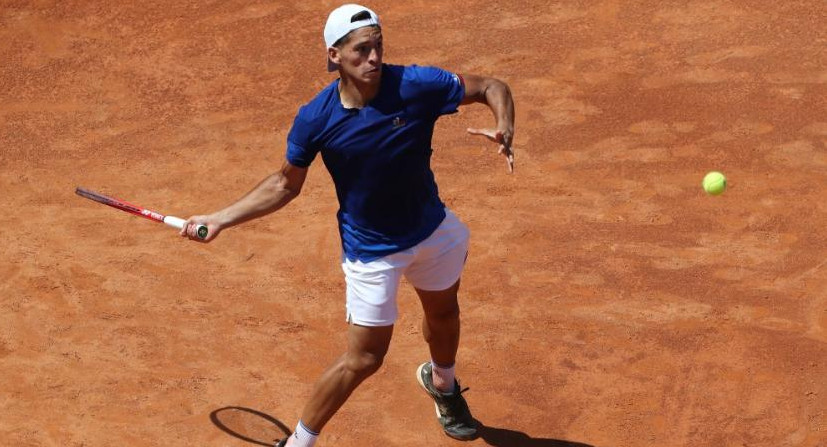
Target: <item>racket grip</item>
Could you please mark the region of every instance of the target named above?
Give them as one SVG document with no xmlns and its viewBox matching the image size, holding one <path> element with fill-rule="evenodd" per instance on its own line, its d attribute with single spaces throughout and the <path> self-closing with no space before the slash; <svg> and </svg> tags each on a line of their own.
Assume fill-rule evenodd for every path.
<svg viewBox="0 0 827 447">
<path fill-rule="evenodd" d="M 163 222 L 166 224 L 179 229 L 183 229 L 185 224 L 186 224 L 186 220 L 177 217 L 171 216 L 165 216 Z M 196 228 L 196 233 L 198 238 L 204 240 L 208 235 L 208 229 L 206 225 L 198 225 Z"/>
</svg>

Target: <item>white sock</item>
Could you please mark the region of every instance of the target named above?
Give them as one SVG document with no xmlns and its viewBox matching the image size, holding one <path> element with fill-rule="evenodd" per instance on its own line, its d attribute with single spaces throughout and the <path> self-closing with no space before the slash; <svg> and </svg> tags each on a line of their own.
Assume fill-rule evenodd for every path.
<svg viewBox="0 0 827 447">
<path fill-rule="evenodd" d="M 287 447 L 313 447 L 315 444 L 319 434 L 308 429 L 300 420 L 293 434 L 288 438 Z"/>
<path fill-rule="evenodd" d="M 453 392 L 455 387 L 455 365 L 451 365 L 448 367 L 441 366 L 437 364 L 432 360 L 431 362 L 432 366 L 432 379 L 435 387 L 440 391 L 447 394 Z"/>
</svg>

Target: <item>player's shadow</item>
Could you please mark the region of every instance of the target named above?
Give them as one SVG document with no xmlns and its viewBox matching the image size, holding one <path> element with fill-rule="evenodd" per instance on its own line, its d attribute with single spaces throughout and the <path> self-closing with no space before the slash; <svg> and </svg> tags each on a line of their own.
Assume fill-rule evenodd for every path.
<svg viewBox="0 0 827 447">
<path fill-rule="evenodd" d="M 290 429 L 279 420 L 265 413 L 248 408 L 235 406 L 228 406 L 212 411 L 209 418 L 215 426 L 229 435 L 252 444 L 270 447 L 278 440 L 290 434 Z M 478 422 L 480 438 L 490 446 L 501 447 L 595 447 L 589 444 L 557 439 L 535 438 L 518 431 L 488 426 Z"/>
<path fill-rule="evenodd" d="M 276 441 L 289 435 L 291 431 L 287 426 L 277 419 L 265 413 L 250 408 L 234 406 L 227 406 L 210 412 L 210 420 L 216 427 L 231 436 L 249 443 L 263 446 L 272 447 Z"/>
<path fill-rule="evenodd" d="M 480 439 L 484 440 L 489 446 L 504 447 L 596 447 L 589 444 L 571 441 L 557 439 L 539 438 L 534 438 L 522 432 L 501 428 L 491 427 L 480 423 L 479 428 Z"/>
</svg>

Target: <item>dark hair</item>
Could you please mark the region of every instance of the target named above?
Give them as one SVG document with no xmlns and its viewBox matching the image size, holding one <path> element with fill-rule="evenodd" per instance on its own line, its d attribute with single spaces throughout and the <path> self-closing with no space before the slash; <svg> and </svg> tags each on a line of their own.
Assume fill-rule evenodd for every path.
<svg viewBox="0 0 827 447">
<path fill-rule="evenodd" d="M 351 23 L 370 19 L 371 15 L 369 11 L 363 10 L 351 16 Z M 351 35 L 355 30 L 353 30 L 333 43 L 333 46 L 340 49 L 350 41 Z M 370 25 L 375 28 L 382 29 L 378 25 Z"/>
</svg>

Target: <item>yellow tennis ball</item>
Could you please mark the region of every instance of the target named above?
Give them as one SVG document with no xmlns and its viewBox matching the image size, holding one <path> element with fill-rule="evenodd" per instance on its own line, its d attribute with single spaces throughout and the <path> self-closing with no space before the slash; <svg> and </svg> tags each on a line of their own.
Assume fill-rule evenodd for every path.
<svg viewBox="0 0 827 447">
<path fill-rule="evenodd" d="M 703 189 L 710 195 L 719 195 L 723 193 L 726 189 L 727 183 L 726 177 L 721 173 L 716 171 L 712 171 L 705 175 L 702 182 Z"/>
</svg>

